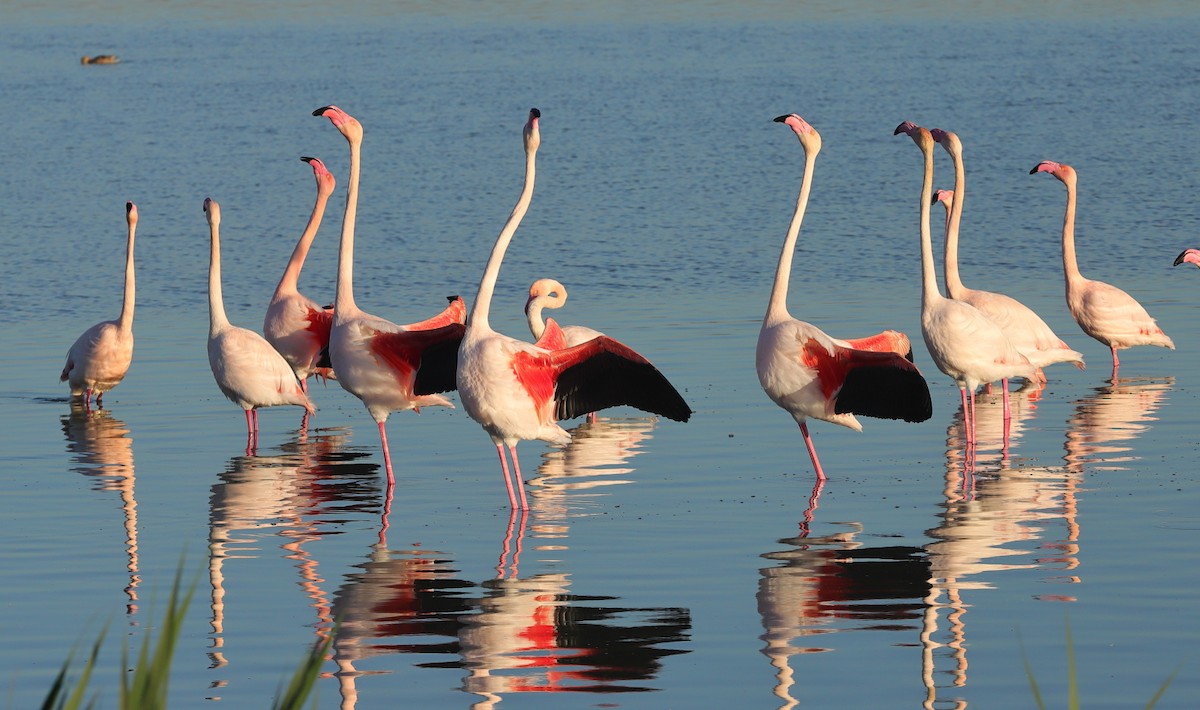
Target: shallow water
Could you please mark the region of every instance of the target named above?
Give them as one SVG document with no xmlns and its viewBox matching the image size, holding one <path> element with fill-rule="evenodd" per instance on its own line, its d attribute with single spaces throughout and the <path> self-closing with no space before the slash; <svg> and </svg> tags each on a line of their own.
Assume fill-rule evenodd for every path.
<svg viewBox="0 0 1200 710">
<path fill-rule="evenodd" d="M 777 6 L 712 3 L 693 13 L 559 12 L 532 2 L 509 14 L 459 7 L 363 5 L 336 17 L 314 5 L 286 18 L 271 3 L 225 6 L 91 4 L 82 22 L 22 3 L 1 4 L 0 86 L 9 106 L 0 229 L 4 252 L 1 505 L 6 541 L 0 586 L 7 638 L 1 706 L 34 707 L 73 647 L 86 645 L 108 624 L 110 639 L 93 685 L 115 698 L 121 647 L 155 634 L 177 567 L 198 589 L 174 660 L 171 707 L 264 707 L 310 645 L 343 620 L 318 690 L 321 707 L 588 707 L 939 707 L 1031 705 L 1023 653 L 1051 705 L 1066 697 L 1069 624 L 1087 707 L 1141 707 L 1178 667 L 1160 707 L 1191 707 L 1200 690 L 1196 664 L 1198 359 L 1195 271 L 1170 262 L 1196 239 L 1197 11 L 1166 2 L 1135 15 L 1116 7 L 984 15 L 923 3 L 915 15 L 820 6 L 800 18 Z M 315 299 L 330 299 L 347 162 L 344 140 L 312 108 L 338 103 L 366 126 L 355 287 L 362 307 L 401 323 L 431 315 L 451 292 L 472 298 L 488 251 L 521 186 L 520 128 L 531 105 L 543 111 L 537 194 L 505 262 L 493 307 L 493 326 L 518 335 L 527 284 L 551 275 L 571 289 L 559 321 L 597 326 L 649 356 L 680 388 L 697 414 L 685 426 L 612 409 L 595 425 L 579 422 L 570 448 L 521 444 L 533 510 L 510 517 L 489 438 L 459 409 L 397 414 L 389 422 L 398 486 L 387 502 L 377 434 L 361 404 L 334 384 L 314 389 L 320 412 L 303 432 L 298 410 L 263 410 L 258 455 L 246 456 L 242 414 L 217 391 L 205 362 L 207 230 L 200 204 L 207 195 L 222 203 L 225 304 L 234 323 L 255 329 L 314 198 L 306 155 L 321 156 L 340 183 L 300 284 Z M 961 254 L 967 284 L 1017 295 L 1088 359 L 1087 371 L 1057 365 L 1040 397 L 1018 394 L 1008 450 L 1002 450 L 997 396 L 980 397 L 977 478 L 964 481 L 957 393 L 919 345 L 916 203 L 920 154 L 892 129 L 903 119 L 954 129 L 965 143 L 969 185 Z M 793 135 L 769 119 L 794 110 L 814 124 L 824 141 L 792 281 L 791 312 L 845 337 L 896 327 L 910 333 L 934 397 L 934 418 L 919 425 L 866 419 L 863 434 L 816 422 L 811 427 L 830 479 L 814 501 L 812 471 L 793 421 L 763 396 L 753 369 L 753 347 L 803 162 Z M 1027 171 L 1043 158 L 1070 163 L 1080 172 L 1079 251 L 1084 274 L 1121 285 L 1146 305 L 1178 347 L 1125 350 L 1118 384 L 1108 384 L 1108 350 L 1080 333 L 1064 307 L 1058 241 L 1064 197 L 1059 182 Z M 137 348 L 130 376 L 91 417 L 71 409 L 55 377 L 76 334 L 119 310 L 125 199 L 139 204 Z M 119 53 L 117 66 L 80 67 L 79 55 Z M 937 186 L 950 187 L 950 160 L 938 151 Z"/>
</svg>

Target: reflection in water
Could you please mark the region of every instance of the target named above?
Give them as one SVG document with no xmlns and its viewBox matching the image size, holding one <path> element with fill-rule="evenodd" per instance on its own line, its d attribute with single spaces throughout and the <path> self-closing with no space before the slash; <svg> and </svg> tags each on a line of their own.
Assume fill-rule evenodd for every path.
<svg viewBox="0 0 1200 710">
<path fill-rule="evenodd" d="M 1134 439 L 1148 430 L 1157 417 L 1153 416 L 1174 384 L 1174 377 L 1161 379 L 1141 378 L 1122 379 L 1095 389 L 1095 393 L 1075 403 L 1075 411 L 1068 422 L 1065 458 L 1070 466 L 1080 468 L 1086 463 L 1096 470 L 1125 470 L 1124 466 L 1114 465 L 1137 460 L 1136 456 L 1125 454 L 1132 448 L 1121 444 Z"/>
<path fill-rule="evenodd" d="M 1025 386 L 1010 393 L 1010 420 L 1004 420 L 1003 393 L 986 389 L 976 395 L 973 411 L 976 422 L 976 441 L 968 446 L 963 410 L 961 404 L 948 428 L 948 445 L 956 450 L 952 455 L 962 462 L 966 472 L 971 473 L 995 457 L 1000 467 L 1008 468 L 1011 448 L 1022 435 L 1025 427 L 1035 414 L 1042 389 L 1027 382 Z"/>
<path fill-rule="evenodd" d="M 212 489 L 210 500 L 209 567 L 211 591 L 212 669 L 229 664 L 224 654 L 225 631 L 224 627 L 226 583 L 224 571 L 225 560 L 257 557 L 263 535 L 280 536 L 285 558 L 295 561 L 304 594 L 310 598 L 321 630 L 332 625 L 331 603 L 322 588 L 317 561 L 304 545 L 329 533 L 329 523 L 343 520 L 348 512 L 378 512 L 381 500 L 377 465 L 355 461 L 370 456 L 369 452 L 343 452 L 348 433 L 343 429 L 323 429 L 312 435 L 302 426 L 294 441 L 283 447 L 284 453 L 272 456 L 235 456 Z M 213 687 L 223 686 L 225 681 L 217 680 Z"/>
<path fill-rule="evenodd" d="M 334 596 L 333 615 L 340 620 L 333 647 L 344 709 L 355 707 L 358 697 L 357 679 L 369 673 L 355 667 L 364 659 L 387 654 L 407 653 L 431 656 L 417 667 L 464 669 L 462 689 L 481 698 L 472 707 L 494 707 L 506 692 L 623 692 L 656 690 L 646 683 L 658 674 L 663 657 L 688 652 L 662 646 L 689 640 L 690 616 L 686 609 L 621 607 L 612 596 L 581 596 L 571 592 L 569 574 L 558 571 L 519 576 L 528 526 L 532 540 L 548 542 L 532 547 L 537 551 L 563 551 L 569 520 L 582 499 L 597 495 L 596 488 L 624 481 L 611 478 L 631 472 L 625 465 L 654 426 L 654 420 L 603 420 L 578 426 L 570 445 L 549 451 L 530 486 L 531 511 L 511 511 L 504 531 L 497 534 L 500 557 L 496 578 L 477 583 L 460 577 L 449 555 L 417 548 L 389 549 L 382 538 Z"/>
<path fill-rule="evenodd" d="M 132 616 L 137 610 L 137 588 L 140 582 L 138 554 L 137 504 L 135 497 L 135 475 L 132 442 L 127 425 L 113 416 L 109 410 L 85 408 L 80 402 L 72 401 L 70 414 L 61 418 L 62 427 L 68 442 L 67 451 L 73 455 L 74 470 L 83 475 L 95 478 L 94 489 L 101 491 L 117 491 L 121 499 L 124 516 L 125 542 L 129 583 L 125 590 L 128 599 L 127 614 Z"/>
</svg>

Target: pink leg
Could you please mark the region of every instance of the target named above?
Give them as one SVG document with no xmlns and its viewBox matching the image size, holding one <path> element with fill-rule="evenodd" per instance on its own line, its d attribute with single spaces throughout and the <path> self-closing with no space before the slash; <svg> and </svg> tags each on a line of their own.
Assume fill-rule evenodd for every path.
<svg viewBox="0 0 1200 710">
<path fill-rule="evenodd" d="M 528 510 L 528 505 L 522 476 L 519 464 L 519 461 L 515 444 L 508 447 L 512 458 L 514 475 L 519 493 L 520 503 L 521 510 Z"/>
<path fill-rule="evenodd" d="M 299 384 L 302 392 L 308 394 L 307 378 L 299 380 Z"/>
<path fill-rule="evenodd" d="M 970 408 L 967 397 L 967 393 L 965 388 L 960 388 L 961 405 L 963 412 L 963 416 L 964 436 L 968 445 L 974 444 L 974 431 Z"/>
<path fill-rule="evenodd" d="M 1111 380 L 1115 384 L 1118 378 L 1119 364 L 1119 360 L 1116 346 L 1110 346 L 1111 352 L 1112 353 L 1113 367 Z"/>
<path fill-rule="evenodd" d="M 104 392 L 99 392 L 96 397 L 96 404 L 99 409 L 103 409 L 102 399 Z"/>
<path fill-rule="evenodd" d="M 384 457 L 385 467 L 389 489 L 394 485 L 395 481 L 391 462 L 390 453 L 386 433 L 385 421 L 378 421 L 378 425 Z"/>
<path fill-rule="evenodd" d="M 1003 404 L 1004 408 L 1002 444 L 1002 459 L 1007 460 L 1008 453 L 1009 439 L 1011 428 L 1011 417 L 1010 402 L 1008 386 L 1008 381 L 1006 378 L 1003 382 Z"/>
<path fill-rule="evenodd" d="M 594 411 L 587 414 L 586 421 L 593 424 L 597 422 L 597 415 Z"/>
<path fill-rule="evenodd" d="M 514 510 L 517 508 L 517 504 L 507 460 L 505 456 L 504 449 L 502 444 L 497 444 L 496 446 L 502 467 L 502 471 L 510 504 L 510 508 Z"/>
<path fill-rule="evenodd" d="M 800 422 L 799 426 L 801 430 L 805 444 L 814 467 L 818 481 L 822 481 L 826 480 L 826 476 L 819 461 L 814 445 L 812 441 L 807 427 L 806 422 Z"/>
</svg>

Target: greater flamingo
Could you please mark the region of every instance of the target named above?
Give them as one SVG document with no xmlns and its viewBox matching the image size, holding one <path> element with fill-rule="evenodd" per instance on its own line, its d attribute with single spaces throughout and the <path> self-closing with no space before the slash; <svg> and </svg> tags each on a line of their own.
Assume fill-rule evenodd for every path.
<svg viewBox="0 0 1200 710">
<path fill-rule="evenodd" d="M 930 134 L 954 160 L 955 180 L 952 201 L 947 205 L 949 212 L 945 233 L 944 276 L 948 297 L 974 306 L 996 323 L 1015 348 L 1037 368 L 1035 384 L 1043 384 L 1046 380 L 1041 368 L 1060 362 L 1073 362 L 1082 370 L 1084 366 L 1083 355 L 1067 346 L 1034 311 L 1010 296 L 1000 293 L 966 288 L 960 279 L 958 265 L 958 244 L 965 192 L 965 174 L 961 141 L 955 133 L 935 128 Z M 1003 380 L 1006 419 L 1010 417 L 1008 402 L 1008 382 Z"/>
<path fill-rule="evenodd" d="M 325 106 L 314 111 L 313 115 L 327 117 L 349 143 L 350 161 L 346 205 L 341 232 L 333 325 L 330 332 L 329 353 L 331 363 L 341 386 L 362 401 L 377 425 L 381 441 L 389 487 L 395 483 L 386 431 L 386 420 L 392 411 L 415 410 L 428 406 L 454 406 L 442 393 L 454 389 L 455 356 L 464 330 L 465 305 L 460 297 L 451 297 L 450 305 L 441 313 L 424 321 L 402 326 L 364 312 L 357 307 L 353 293 L 353 269 L 354 235 L 359 187 L 361 144 L 364 131 L 360 122 L 336 106 Z"/>
<path fill-rule="evenodd" d="M 123 306 L 119 317 L 115 320 L 100 322 L 85 330 L 70 347 L 60 379 L 69 383 L 72 398 L 82 396 L 84 408 L 90 407 L 92 395 L 96 394 L 96 405 L 102 407 L 103 394 L 117 386 L 124 378 L 131 364 L 134 345 L 134 338 L 132 329 L 135 306 L 135 282 L 134 249 L 138 210 L 134 203 L 126 202 L 127 242 Z"/>
<path fill-rule="evenodd" d="M 1189 248 L 1180 253 L 1175 260 L 1173 264 L 1175 267 L 1184 262 L 1195 264 L 1200 269 L 1200 250 Z"/>
<path fill-rule="evenodd" d="M 497 238 L 484 271 L 459 350 L 456 380 L 464 410 L 489 433 L 499 456 L 511 508 L 529 508 L 516 449 L 519 440 L 537 439 L 558 444 L 570 443 L 570 435 L 555 421 L 612 406 L 625 404 L 678 421 L 688 421 L 692 412 L 677 391 L 649 361 L 605 335 L 574 347 L 550 350 L 494 332 L 488 322 L 490 305 L 504 254 L 531 201 L 535 181 L 536 151 L 540 144 L 539 111 L 532 108 L 522 133 L 526 158 L 525 177 L 521 195 Z M 504 449 L 508 448 L 514 469 L 511 476 Z M 514 495 L 513 474 L 520 496 Z"/>
<path fill-rule="evenodd" d="M 924 176 L 920 197 L 920 244 L 922 279 L 921 319 L 923 339 L 937 367 L 959 385 L 969 446 L 975 443 L 974 397 L 976 389 L 980 384 L 1014 377 L 1035 378 L 1036 367 L 1009 342 L 999 327 L 978 309 L 967 303 L 943 297 L 937 285 L 933 255 L 930 219 L 933 184 L 934 141 L 929 130 L 905 120 L 895 129 L 894 134 L 906 133 L 921 150 L 924 157 Z"/>
<path fill-rule="evenodd" d="M 210 229 L 209 307 L 210 323 L 207 348 L 209 363 L 217 385 L 227 398 L 244 409 L 247 426 L 247 450 L 250 454 L 257 448 L 259 407 L 294 405 L 303 407 L 307 415 L 316 411 L 288 362 L 259 334 L 249 329 L 233 326 L 228 319 L 224 308 L 222 295 L 219 227 L 220 223 L 220 207 L 216 201 L 206 197 L 203 207 Z"/>
<path fill-rule="evenodd" d="M 584 326 L 571 325 L 562 327 L 552 318 L 543 320 L 542 312 L 545 308 L 556 309 L 563 307 L 567 299 L 567 291 L 561 283 L 551 278 L 544 278 L 536 281 L 531 285 L 525 311 L 531 332 L 537 346 L 550 350 L 560 349 L 581 344 L 605 334 L 601 332 Z M 596 412 L 588 412 L 586 420 L 594 423 L 596 419 Z"/>
<path fill-rule="evenodd" d="M 1077 178 L 1075 170 L 1071 166 L 1051 161 L 1043 161 L 1030 170 L 1030 174 L 1042 172 L 1050 173 L 1067 187 L 1067 198 L 1062 233 L 1062 255 L 1066 286 L 1066 299 L 1069 310 L 1083 331 L 1088 335 L 1110 347 L 1113 363 L 1112 380 L 1117 380 L 1119 365 L 1118 350 L 1141 345 L 1153 345 L 1174 350 L 1173 342 L 1156 323 L 1139 302 L 1123 290 L 1104 282 L 1088 279 L 1082 276 L 1077 265 L 1074 234 L 1077 196 L 1076 187 Z"/>
<path fill-rule="evenodd" d="M 317 188 L 316 200 L 311 215 L 272 297 L 264 319 L 263 334 L 292 367 L 303 388 L 307 391 L 307 379 L 314 374 L 328 378 L 334 375 L 328 367 L 320 367 L 321 355 L 328 345 L 333 316 L 332 306 L 327 308 L 301 294 L 298 289 L 298 280 L 308 253 L 322 221 L 328 199 L 335 188 L 336 180 L 319 158 L 301 157 L 312 168 Z"/>
<path fill-rule="evenodd" d="M 906 357 L 887 346 L 896 340 L 883 333 L 868 340 L 880 342 L 882 351 L 858 349 L 849 341 L 832 338 L 813 325 L 794 319 L 787 310 L 788 286 L 796 244 L 809 197 L 816 155 L 822 146 L 819 133 L 795 113 L 773 119 L 790 127 L 798 137 L 805 154 L 804 173 L 794 212 L 782 246 L 772 290 L 757 342 L 756 367 L 763 390 L 777 405 L 789 412 L 798 424 L 819 482 L 826 479 L 806 424 L 809 417 L 845 426 L 859 432 L 863 429 L 854 414 L 915 422 L 925 421 L 933 415 L 928 385 L 918 370 Z M 907 337 L 903 337 L 903 349 L 910 351 Z"/>
</svg>

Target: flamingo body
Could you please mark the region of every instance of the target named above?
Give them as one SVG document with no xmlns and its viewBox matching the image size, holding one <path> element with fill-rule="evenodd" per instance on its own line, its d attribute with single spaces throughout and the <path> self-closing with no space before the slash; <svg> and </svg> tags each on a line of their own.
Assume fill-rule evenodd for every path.
<svg viewBox="0 0 1200 710">
<path fill-rule="evenodd" d="M 263 322 L 263 335 L 289 363 L 304 386 L 308 377 L 316 374 L 329 378 L 334 376 L 331 369 L 321 366 L 321 352 L 327 348 L 333 319 L 333 310 L 322 306 L 298 291 L 298 279 L 307 255 L 321 223 L 327 202 L 336 184 L 335 178 L 318 158 L 300 158 L 311 166 L 317 186 L 317 195 L 312 214 L 271 299 Z"/>
<path fill-rule="evenodd" d="M 126 202 L 126 216 L 128 229 L 124 294 L 121 314 L 116 320 L 102 321 L 85 330 L 74 342 L 69 349 L 64 367 L 60 374 L 60 381 L 68 382 L 72 397 L 84 397 L 85 406 L 89 405 L 94 392 L 99 405 L 104 393 L 114 388 L 125 378 L 132 361 L 134 338 L 132 328 L 135 306 L 135 284 L 134 251 L 138 211 L 134 203 Z"/>
<path fill-rule="evenodd" d="M 1082 330 L 1088 335 L 1110 347 L 1113 361 L 1113 377 L 1116 377 L 1119 366 L 1118 350 L 1141 345 L 1153 345 L 1174 350 L 1174 344 L 1140 303 L 1123 290 L 1105 282 L 1088 279 L 1082 276 L 1077 265 L 1074 234 L 1077 191 L 1077 174 L 1071 166 L 1050 161 L 1043 161 L 1033 168 L 1029 173 L 1048 172 L 1064 184 L 1067 190 L 1067 198 L 1062 235 L 1062 244 L 1067 306 Z"/>
</svg>

